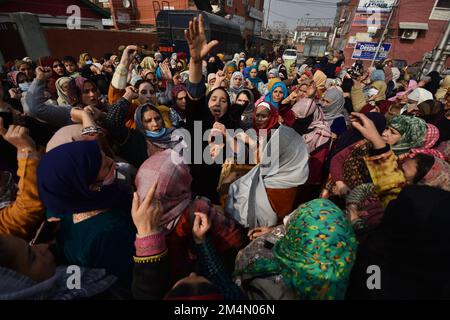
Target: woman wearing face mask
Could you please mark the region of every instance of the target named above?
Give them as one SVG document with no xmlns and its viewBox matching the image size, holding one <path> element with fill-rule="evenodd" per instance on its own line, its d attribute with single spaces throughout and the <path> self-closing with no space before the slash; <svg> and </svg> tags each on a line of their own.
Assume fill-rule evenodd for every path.
<svg viewBox="0 0 450 320">
<path fill-rule="evenodd" d="M 116 170 L 114 160 L 106 156 L 95 141 L 78 141 L 58 146 L 43 156 L 37 170 L 37 181 L 40 198 L 47 209 L 47 216 L 60 219 L 56 242 L 58 255 L 70 264 L 94 268 L 105 268 L 107 273 L 117 276 L 121 285 L 127 288 L 130 284 L 133 265 L 132 260 L 134 252 L 135 229 L 130 217 L 131 203 L 131 195 L 121 190 L 115 182 L 116 178 Z"/>
<path fill-rule="evenodd" d="M 81 69 L 86 65 L 91 65 L 93 62 L 91 56 L 87 53 L 81 53 L 79 57 L 78 67 Z"/>
<path fill-rule="evenodd" d="M 324 113 L 325 118 L 328 122 L 330 126 L 332 132 L 339 136 L 342 133 L 347 130 L 346 117 L 346 112 L 344 107 L 345 101 L 342 91 L 336 87 L 332 87 L 325 92 L 322 97 L 320 101 L 322 110 Z"/>
<path fill-rule="evenodd" d="M 235 103 L 237 104 L 244 105 L 246 106 L 242 114 L 240 125 L 240 129 L 241 128 L 245 130 L 252 128 L 253 124 L 253 116 L 255 107 L 254 102 L 255 104 L 255 99 L 254 94 L 251 90 L 247 89 L 243 89 L 237 94 Z"/>
<path fill-rule="evenodd" d="M 26 94 L 27 93 L 31 83 L 27 81 L 27 77 L 24 72 L 16 71 L 12 71 L 7 74 L 7 77 L 10 88 L 9 92 L 12 99 L 18 100 L 20 101 Z"/>
<path fill-rule="evenodd" d="M 134 117 L 134 122 L 136 129 L 126 126 L 126 122 L 134 99 L 139 99 L 139 96 L 134 88 L 130 86 L 126 90 L 124 97 L 120 99 L 117 103 L 109 108 L 106 121 L 105 126 L 113 140 L 117 155 L 123 158 L 137 168 L 151 155 L 162 150 L 175 147 L 182 139 L 179 135 L 174 136 L 174 128 L 166 126 L 163 116 L 160 110 L 152 104 L 148 102 L 144 102 L 135 110 Z"/>
</svg>

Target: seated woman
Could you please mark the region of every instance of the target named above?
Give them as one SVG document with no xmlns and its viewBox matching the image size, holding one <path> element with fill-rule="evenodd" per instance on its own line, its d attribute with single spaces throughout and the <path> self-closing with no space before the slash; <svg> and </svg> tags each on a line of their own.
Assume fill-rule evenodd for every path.
<svg viewBox="0 0 450 320">
<path fill-rule="evenodd" d="M 357 256 L 351 277 L 347 295 L 347 299 L 381 299 L 385 300 L 400 299 L 409 299 L 413 300 L 422 299 L 448 299 L 450 295 L 447 271 L 450 266 L 448 251 L 450 241 L 447 230 L 450 226 L 447 211 L 442 209 L 446 207 L 450 199 L 450 192 L 440 189 L 427 186 L 412 185 L 402 189 L 388 205 L 380 228 L 373 231 L 365 242 L 359 247 Z M 366 284 L 367 278 L 367 268 L 372 265 L 377 265 L 382 271 L 381 281 L 379 290 L 369 290 Z"/>
<path fill-rule="evenodd" d="M 152 185 L 157 183 L 155 196 L 161 203 L 163 210 L 160 225 L 166 232 L 167 244 L 170 252 L 177 252 L 170 256 L 171 275 L 173 280 L 177 280 L 193 271 L 194 260 L 189 253 L 189 241 L 191 234 L 193 214 L 198 211 L 206 213 L 212 224 L 211 233 L 212 239 L 218 251 L 222 253 L 230 250 L 239 248 L 242 240 L 240 230 L 234 220 L 217 212 L 215 208 L 207 199 L 199 198 L 192 201 L 191 183 L 192 179 L 189 168 L 173 150 L 166 150 L 151 156 L 139 169 L 135 180 L 139 199 L 143 199 Z"/>
<path fill-rule="evenodd" d="M 410 116 L 400 115 L 390 119 L 387 123 L 387 127 L 382 136 L 385 142 L 390 145 L 392 150 L 399 157 L 399 161 L 405 159 L 410 153 L 412 148 L 418 148 L 424 145 L 427 129 L 427 124 L 423 119 Z"/>
<path fill-rule="evenodd" d="M 67 263 L 92 268 L 105 268 L 106 272 L 118 276 L 120 285 L 127 287 L 131 284 L 133 245 L 135 230 L 130 216 L 131 202 L 131 194 L 121 190 L 115 180 L 115 169 L 114 160 L 106 156 L 101 150 L 96 141 L 78 141 L 58 146 L 43 156 L 37 170 L 37 181 L 40 198 L 47 209 L 47 217 L 60 219 L 56 240 L 58 256 Z"/>
<path fill-rule="evenodd" d="M 272 226 L 278 223 L 298 205 L 298 197 L 301 192 L 299 187 L 307 181 L 309 173 L 308 165 L 309 155 L 306 144 L 303 139 L 294 129 L 281 125 L 271 136 L 264 148 L 260 163 L 244 176 L 231 184 L 226 204 L 225 211 L 229 214 L 244 227 Z"/>
<path fill-rule="evenodd" d="M 316 199 L 302 205 L 290 215 L 286 223 L 286 227 L 280 226 L 253 241 L 239 253 L 236 259 L 235 274 L 242 290 L 248 294 L 248 298 L 258 300 L 262 299 L 277 300 L 283 299 L 320 300 L 339 300 L 344 299 L 353 264 L 355 260 L 357 247 L 357 241 L 351 226 L 344 213 L 330 201 L 325 199 Z"/>
</svg>

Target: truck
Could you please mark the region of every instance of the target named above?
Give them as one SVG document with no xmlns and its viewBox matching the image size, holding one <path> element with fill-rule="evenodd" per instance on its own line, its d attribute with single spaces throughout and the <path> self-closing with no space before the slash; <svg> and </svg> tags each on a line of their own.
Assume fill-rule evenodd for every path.
<svg viewBox="0 0 450 320">
<path fill-rule="evenodd" d="M 237 23 L 214 14 L 208 12 L 196 10 L 161 10 L 158 14 L 156 19 L 157 33 L 160 47 L 159 48 L 160 52 L 166 55 L 175 52 L 184 52 L 189 53 L 189 48 L 184 36 L 184 30 L 188 28 L 189 21 L 196 17 L 201 13 L 203 15 L 205 27 L 205 33 L 208 41 L 214 40 L 218 40 L 219 44 L 211 50 L 211 54 L 224 53 L 226 57 L 231 59 L 233 53 L 242 51 L 245 46 L 241 33 L 240 27 Z"/>
<path fill-rule="evenodd" d="M 312 36 L 307 38 L 306 38 L 304 46 L 303 56 L 304 58 L 313 57 L 315 58 L 324 56 L 327 50 L 328 44 L 328 39 L 324 37 L 320 37 Z"/>
</svg>

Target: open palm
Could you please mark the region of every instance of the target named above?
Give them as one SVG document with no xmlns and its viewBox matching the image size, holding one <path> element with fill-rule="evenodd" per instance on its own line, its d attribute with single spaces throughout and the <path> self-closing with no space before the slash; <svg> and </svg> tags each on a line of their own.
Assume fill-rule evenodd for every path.
<svg viewBox="0 0 450 320">
<path fill-rule="evenodd" d="M 207 56 L 210 50 L 219 43 L 216 39 L 208 43 L 206 37 L 204 29 L 203 15 L 201 13 L 198 18 L 194 17 L 192 21 L 189 22 L 189 26 L 187 30 L 185 30 L 185 37 L 188 43 L 190 52 L 191 59 L 196 63 L 200 62 L 203 58 Z"/>
</svg>

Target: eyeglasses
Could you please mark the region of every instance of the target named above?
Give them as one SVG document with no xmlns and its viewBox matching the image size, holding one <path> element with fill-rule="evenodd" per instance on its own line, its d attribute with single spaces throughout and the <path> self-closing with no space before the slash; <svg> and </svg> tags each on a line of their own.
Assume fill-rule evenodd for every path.
<svg viewBox="0 0 450 320">
<path fill-rule="evenodd" d="M 53 68 L 61 67 L 62 69 L 63 65 L 61 64 L 55 64 L 57 65 L 53 65 Z"/>
</svg>

